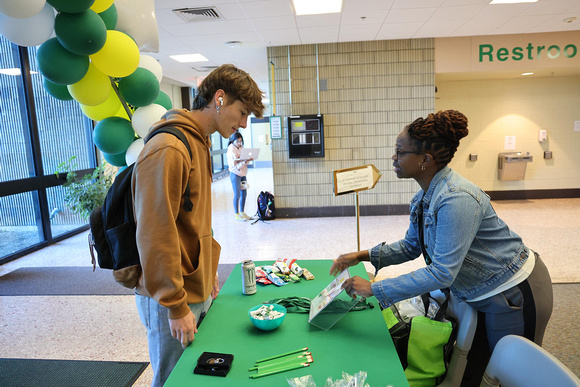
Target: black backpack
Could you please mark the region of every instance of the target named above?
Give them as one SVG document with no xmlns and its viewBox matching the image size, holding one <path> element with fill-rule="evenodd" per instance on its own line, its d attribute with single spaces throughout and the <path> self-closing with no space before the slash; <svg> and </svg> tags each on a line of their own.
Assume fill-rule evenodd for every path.
<svg viewBox="0 0 580 387">
<path fill-rule="evenodd" d="M 276 218 L 275 211 L 274 195 L 267 191 L 261 191 L 257 199 L 257 213 L 258 219 L 255 221 L 260 220 L 264 221 L 267 220 L 272 220 Z"/>
<path fill-rule="evenodd" d="M 127 288 L 134 288 L 141 274 L 141 268 L 136 239 L 136 227 L 133 210 L 133 199 L 131 189 L 131 183 L 134 163 L 120 173 L 116 177 L 106 196 L 104 203 L 92 211 L 90 218 L 89 246 L 92 259 L 93 271 L 96 267 L 96 261 L 93 250 L 97 252 L 99 267 L 103 269 L 112 269 L 115 280 Z M 192 153 L 189 143 L 182 131 L 173 127 L 164 127 L 155 131 L 148 139 L 160 133 L 169 133 L 175 136 L 184 143 L 191 157 Z M 188 181 L 184 194 L 184 210 L 188 212 L 192 210 L 193 205 L 190 199 L 190 189 Z"/>
</svg>

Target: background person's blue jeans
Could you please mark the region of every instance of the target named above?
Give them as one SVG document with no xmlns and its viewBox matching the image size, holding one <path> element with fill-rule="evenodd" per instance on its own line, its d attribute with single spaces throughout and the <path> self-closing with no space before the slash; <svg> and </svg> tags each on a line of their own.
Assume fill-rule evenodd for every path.
<svg viewBox="0 0 580 387">
<path fill-rule="evenodd" d="M 234 195 L 233 203 L 235 212 L 237 214 L 244 211 L 247 194 L 247 190 L 241 190 L 241 182 L 246 180 L 246 176 L 239 176 L 231 172 L 230 173 L 230 179 L 232 184 Z"/>
<path fill-rule="evenodd" d="M 148 344 L 150 361 L 153 371 L 153 375 L 152 386 L 163 386 L 184 350 L 181 343 L 171 335 L 168 318 L 168 309 L 162 306 L 154 300 L 152 298 L 136 294 L 136 303 L 140 319 L 143 324 L 147 329 Z M 201 321 L 201 317 L 205 315 L 209 309 L 212 303 L 211 294 L 205 302 L 197 304 L 190 304 L 189 306 L 195 317 L 197 325 Z"/>
</svg>

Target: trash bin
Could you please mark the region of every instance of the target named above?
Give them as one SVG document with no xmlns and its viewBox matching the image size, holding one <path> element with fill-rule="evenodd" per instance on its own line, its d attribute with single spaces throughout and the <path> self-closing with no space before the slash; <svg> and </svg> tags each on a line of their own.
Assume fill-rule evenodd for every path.
<svg viewBox="0 0 580 387">
<path fill-rule="evenodd" d="M 521 152 L 506 152 L 498 154 L 498 180 L 524 180 L 526 168 L 528 162 L 532 162 L 533 158 L 528 151 L 525 155 Z"/>
</svg>

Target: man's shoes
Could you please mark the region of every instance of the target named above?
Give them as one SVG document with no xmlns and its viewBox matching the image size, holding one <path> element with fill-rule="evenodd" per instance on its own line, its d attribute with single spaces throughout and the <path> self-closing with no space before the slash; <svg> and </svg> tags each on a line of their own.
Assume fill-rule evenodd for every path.
<svg viewBox="0 0 580 387">
<path fill-rule="evenodd" d="M 244 212 L 242 212 L 238 214 L 243 217 L 244 218 L 246 219 L 244 220 L 249 220 L 253 219 Z"/>
<path fill-rule="evenodd" d="M 242 221 L 242 222 L 247 220 L 246 218 L 242 216 L 242 213 L 239 213 L 235 214 L 235 220 L 238 221 Z"/>
</svg>

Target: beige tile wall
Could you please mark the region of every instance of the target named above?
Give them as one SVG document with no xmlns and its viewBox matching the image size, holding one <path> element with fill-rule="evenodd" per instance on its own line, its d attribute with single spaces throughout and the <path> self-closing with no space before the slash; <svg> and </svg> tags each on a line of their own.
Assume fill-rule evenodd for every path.
<svg viewBox="0 0 580 387">
<path fill-rule="evenodd" d="M 396 137 L 403 127 L 416 118 L 432 112 L 435 104 L 434 39 L 415 39 L 410 40 L 377 41 L 272 47 L 268 49 L 268 58 L 274 65 L 274 83 L 276 95 L 276 115 L 281 116 L 283 123 L 283 139 L 272 139 L 273 157 L 274 187 L 277 208 L 331 207 L 354 205 L 354 194 L 333 196 L 333 170 L 373 164 L 384 174 L 374 190 L 360 192 L 360 205 L 390 205 L 407 204 L 419 186 L 414 181 L 398 180 L 392 171 L 392 156 Z M 325 158 L 289 159 L 288 153 L 286 117 L 290 115 L 313 114 L 324 114 Z M 321 81 L 326 81 L 327 90 L 317 93 L 317 69 Z"/>
<path fill-rule="evenodd" d="M 539 78 L 529 77 L 513 79 L 470 81 L 437 82 L 436 110 L 454 109 L 462 111 L 468 117 L 470 134 L 462 140 L 454 159 L 450 166 L 487 191 L 561 189 L 580 188 L 580 132 L 574 130 L 574 121 L 580 121 L 580 76 Z M 499 152 L 504 152 L 504 142 L 507 135 L 516 136 L 516 151 L 530 152 L 533 157 L 533 162 L 527 164 L 525 179 L 516 181 L 501 181 L 497 179 L 498 174 L 497 161 Z M 548 141 L 543 143 L 538 142 L 538 133 L 540 129 L 547 130 Z M 549 160 L 543 159 L 543 153 L 547 150 L 553 151 L 553 158 Z M 474 162 L 468 161 L 469 153 L 478 153 L 478 160 Z"/>
</svg>

